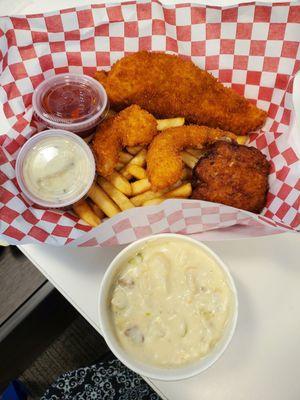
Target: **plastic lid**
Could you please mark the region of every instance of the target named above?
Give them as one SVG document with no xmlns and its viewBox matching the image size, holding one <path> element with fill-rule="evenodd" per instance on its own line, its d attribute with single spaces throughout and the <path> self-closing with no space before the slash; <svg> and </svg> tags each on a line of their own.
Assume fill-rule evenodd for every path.
<svg viewBox="0 0 300 400">
<path fill-rule="evenodd" d="M 73 204 L 85 196 L 92 185 L 95 175 L 95 163 L 92 151 L 82 138 L 70 132 L 61 130 L 48 130 L 37 134 L 29 139 L 21 149 L 18 155 L 16 163 L 16 175 L 19 186 L 27 198 L 35 203 L 45 207 L 60 208 Z"/>
<path fill-rule="evenodd" d="M 65 73 L 66 74 L 59 74 L 45 80 L 38 86 L 34 92 L 32 102 L 34 110 L 39 119 L 49 127 L 67 130 L 77 133 L 85 131 L 94 127 L 104 119 L 108 111 L 109 107 L 106 91 L 103 87 L 97 80 L 85 75 Z"/>
</svg>

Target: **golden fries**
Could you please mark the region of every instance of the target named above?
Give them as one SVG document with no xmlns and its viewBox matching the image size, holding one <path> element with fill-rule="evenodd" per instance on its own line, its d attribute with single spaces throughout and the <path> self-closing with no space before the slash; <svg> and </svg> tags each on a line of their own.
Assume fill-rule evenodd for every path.
<svg viewBox="0 0 300 400">
<path fill-rule="evenodd" d="M 123 211 L 130 208 L 134 207 L 134 206 L 130 200 L 120 191 L 109 182 L 105 179 L 101 177 L 98 177 L 98 182 L 101 187 L 111 198 L 120 208 Z"/>
<path fill-rule="evenodd" d="M 243 144 L 247 143 L 248 139 L 249 141 L 249 136 L 237 136 L 236 140 L 238 144 Z"/>
<path fill-rule="evenodd" d="M 156 198 L 149 200 L 145 201 L 143 204 L 143 206 L 157 205 L 163 202 L 165 199 L 161 197 L 157 198 Z"/>
<path fill-rule="evenodd" d="M 162 196 L 166 199 L 173 198 L 189 198 L 192 193 L 192 188 L 191 183 L 186 183 L 168 192 Z"/>
<path fill-rule="evenodd" d="M 132 164 L 127 166 L 127 172 L 133 176 L 134 178 L 138 179 L 142 179 L 147 178 L 147 174 L 145 169 L 137 165 Z"/>
<path fill-rule="evenodd" d="M 133 147 L 128 147 L 126 148 L 128 152 L 132 155 L 135 155 L 141 151 L 143 147 L 141 146 L 131 146 Z"/>
<path fill-rule="evenodd" d="M 137 165 L 142 167 L 145 165 L 146 161 L 146 157 L 147 153 L 146 149 L 143 149 L 138 152 L 120 172 L 125 178 L 129 179 L 131 178 L 131 174 L 129 173 L 127 169 L 129 165 Z"/>
<path fill-rule="evenodd" d="M 120 171 L 123 167 L 124 169 L 124 163 L 118 162 L 115 168 L 117 172 L 118 171 Z"/>
<path fill-rule="evenodd" d="M 133 204 L 138 207 L 139 206 L 143 205 L 146 201 L 161 197 L 164 193 L 165 192 L 159 191 L 155 192 L 151 190 L 149 190 L 141 194 L 135 196 L 130 199 Z"/>
<path fill-rule="evenodd" d="M 157 130 L 159 130 L 159 131 L 173 127 L 176 127 L 183 126 L 185 122 L 185 118 L 179 117 L 178 118 L 162 119 L 157 120 Z"/>
<path fill-rule="evenodd" d="M 191 195 L 192 191 L 192 187 L 190 183 L 185 183 L 168 192 L 163 194 L 163 192 L 152 192 L 151 190 L 142 194 L 142 195 L 132 198 L 133 203 L 139 204 L 141 200 L 142 199 L 148 198 L 141 204 L 144 206 L 153 205 L 157 205 L 163 202 L 164 200 L 172 198 L 187 198 Z M 161 196 L 157 197 L 155 197 L 159 194 Z"/>
<path fill-rule="evenodd" d="M 193 169 L 196 164 L 198 161 L 198 159 L 192 155 L 186 152 L 187 151 L 182 151 L 181 154 L 183 162 L 190 168 Z"/>
<path fill-rule="evenodd" d="M 136 181 L 131 184 L 132 190 L 132 195 L 134 196 L 142 193 L 150 189 L 151 188 L 151 184 L 147 178 L 139 180 Z"/>
<path fill-rule="evenodd" d="M 106 179 L 113 185 L 113 186 L 123 193 L 128 196 L 131 196 L 132 192 L 132 188 L 130 182 L 122 175 L 119 172 L 115 171 Z"/>
<path fill-rule="evenodd" d="M 119 154 L 119 161 L 124 164 L 129 162 L 133 157 L 134 156 L 126 152 L 122 151 Z"/>
<path fill-rule="evenodd" d="M 89 198 L 85 201 L 87 201 L 89 205 L 97 216 L 101 219 L 105 218 L 105 213 L 92 201 Z"/>
<path fill-rule="evenodd" d="M 198 159 L 203 155 L 204 151 L 201 149 L 188 148 L 187 147 L 186 152 L 192 155 Z"/>
<path fill-rule="evenodd" d="M 94 227 L 98 226 L 101 222 L 101 219 L 97 216 L 89 205 L 86 200 L 80 200 L 80 201 L 74 204 L 73 205 L 73 209 L 74 211 L 79 217 L 90 225 Z"/>
<path fill-rule="evenodd" d="M 114 202 L 105 192 L 105 191 L 96 184 L 94 183 L 90 189 L 88 193 L 88 195 L 99 208 L 109 217 L 111 217 L 119 213 L 121 210 Z"/>
</svg>

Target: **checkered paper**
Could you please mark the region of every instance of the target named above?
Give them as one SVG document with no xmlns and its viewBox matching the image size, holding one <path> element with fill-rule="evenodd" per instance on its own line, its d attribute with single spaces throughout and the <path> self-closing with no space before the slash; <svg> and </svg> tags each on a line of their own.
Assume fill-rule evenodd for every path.
<svg viewBox="0 0 300 400">
<path fill-rule="evenodd" d="M 0 99 L 11 129 L 0 138 L 0 232 L 5 240 L 12 244 L 39 243 L 74 246 L 105 246 L 127 243 L 146 235 L 168 231 L 200 236 L 205 239 L 208 232 L 211 239 L 215 230 L 217 238 L 226 238 L 230 229 L 241 227 L 239 237 L 271 234 L 284 230 L 298 231 L 300 226 L 300 159 L 292 144 L 300 140 L 295 129 L 291 129 L 294 118 L 292 101 L 293 79 L 300 67 L 300 2 L 268 4 L 252 3 L 224 8 L 188 4 L 164 6 L 157 1 L 142 0 L 114 5 L 94 5 L 43 14 L 0 18 L 0 48 L 1 54 Z M 29 203 L 22 195 L 17 184 L 14 170 L 16 157 L 21 146 L 37 129 L 33 116 L 31 101 L 34 89 L 46 78 L 62 72 L 84 73 L 92 76 L 97 69 L 109 70 L 114 62 L 125 55 L 139 50 L 146 50 L 170 52 L 186 57 L 218 78 L 223 83 L 244 95 L 259 107 L 268 111 L 268 120 L 262 131 L 251 135 L 251 144 L 261 150 L 271 161 L 270 189 L 266 207 L 260 216 L 218 204 L 192 200 L 168 200 L 160 205 L 129 210 L 107 220 L 97 228 L 92 229 L 69 212 L 43 209 Z"/>
</svg>

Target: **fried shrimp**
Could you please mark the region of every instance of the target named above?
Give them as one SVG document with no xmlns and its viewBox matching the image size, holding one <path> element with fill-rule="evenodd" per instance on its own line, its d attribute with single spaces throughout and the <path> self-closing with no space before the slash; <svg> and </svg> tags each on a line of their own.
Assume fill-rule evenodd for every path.
<svg viewBox="0 0 300 400">
<path fill-rule="evenodd" d="M 157 133 L 157 121 L 151 114 L 136 105 L 132 105 L 122 111 L 117 115 L 106 120 L 99 126 L 92 145 L 96 160 L 97 172 L 102 176 L 107 177 L 112 173 L 119 160 L 119 154 L 123 147 L 128 146 L 146 145 L 149 144 Z"/>
<path fill-rule="evenodd" d="M 203 126 L 190 125 L 188 126 L 177 127 L 167 129 L 155 137 L 149 148 L 147 156 L 147 173 L 153 189 L 157 190 L 165 188 L 172 185 L 182 178 L 183 172 L 183 162 L 180 153 L 185 147 L 201 148 L 210 143 L 222 138 L 236 139 L 236 137 L 233 133 Z"/>
</svg>

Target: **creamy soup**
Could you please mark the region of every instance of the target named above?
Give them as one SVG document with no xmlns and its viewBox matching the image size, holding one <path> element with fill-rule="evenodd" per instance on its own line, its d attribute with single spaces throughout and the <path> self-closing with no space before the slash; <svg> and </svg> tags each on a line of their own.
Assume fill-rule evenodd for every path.
<svg viewBox="0 0 300 400">
<path fill-rule="evenodd" d="M 234 298 L 223 271 L 212 257 L 195 244 L 174 238 L 175 239 L 158 239 L 147 243 L 130 259 L 121 266 L 114 282 L 111 294 L 111 306 L 113 323 L 118 340 L 124 349 L 140 361 L 163 367 L 170 367 L 181 366 L 204 357 L 211 351 L 222 336 L 227 323 L 232 315 Z"/>
</svg>

